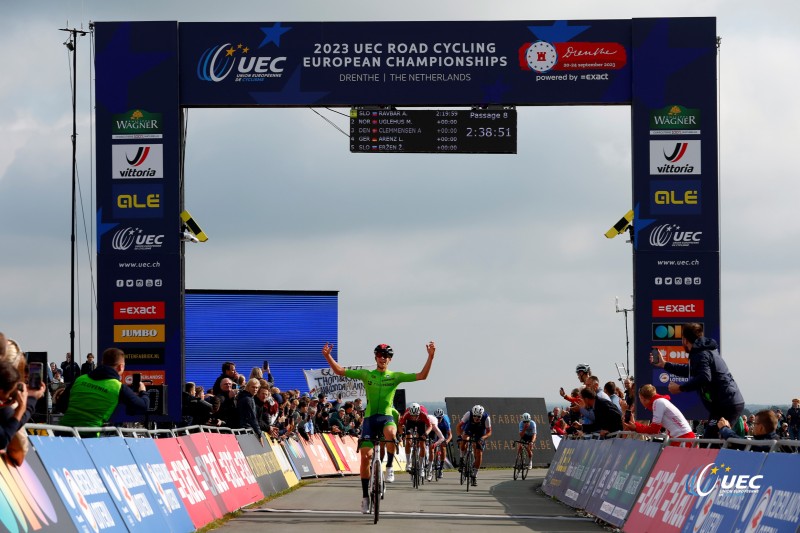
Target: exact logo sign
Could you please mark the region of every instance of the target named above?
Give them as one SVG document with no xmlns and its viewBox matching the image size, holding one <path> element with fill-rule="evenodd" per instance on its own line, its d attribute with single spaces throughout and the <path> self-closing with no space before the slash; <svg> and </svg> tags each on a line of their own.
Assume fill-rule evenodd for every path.
<svg viewBox="0 0 800 533">
<path fill-rule="evenodd" d="M 649 240 L 650 245 L 656 247 L 686 247 L 698 245 L 701 243 L 702 231 L 681 231 L 680 226 L 673 224 L 663 224 L 653 228 L 650 233 Z"/>
<path fill-rule="evenodd" d="M 114 320 L 140 320 L 165 319 L 165 303 L 162 301 L 155 301 L 153 302 L 114 302 Z"/>
<path fill-rule="evenodd" d="M 664 141 L 656 140 L 650 140 L 650 175 L 672 175 L 676 174 L 697 175 L 701 174 L 701 140 Z"/>
<path fill-rule="evenodd" d="M 129 342 L 131 343 L 154 342 L 165 342 L 165 324 L 147 324 L 145 325 L 114 325 L 114 342 L 123 343 Z"/>
<path fill-rule="evenodd" d="M 113 216 L 118 219 L 135 218 L 159 218 L 163 216 L 163 206 L 161 200 L 163 192 L 163 186 L 159 185 L 120 185 L 112 187 L 113 203 Z"/>
<path fill-rule="evenodd" d="M 126 144 L 124 145 L 112 145 L 112 179 L 163 178 L 163 145 L 159 144 Z"/>
<path fill-rule="evenodd" d="M 164 234 L 145 234 L 141 228 L 135 228 L 127 227 L 119 230 L 115 233 L 111 241 L 113 249 L 117 251 L 143 251 L 158 250 L 163 246 Z"/>
<path fill-rule="evenodd" d="M 704 317 L 704 300 L 652 300 L 652 317 Z"/>
<path fill-rule="evenodd" d="M 701 213 L 701 182 L 697 180 L 651 180 L 650 185 L 651 196 L 650 209 L 651 215 L 695 215 Z"/>
</svg>

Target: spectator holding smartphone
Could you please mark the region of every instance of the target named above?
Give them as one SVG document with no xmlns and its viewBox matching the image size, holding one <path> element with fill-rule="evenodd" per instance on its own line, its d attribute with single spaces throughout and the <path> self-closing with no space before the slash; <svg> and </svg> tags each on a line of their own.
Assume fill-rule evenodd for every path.
<svg viewBox="0 0 800 533">
<path fill-rule="evenodd" d="M 687 323 L 682 325 L 682 344 L 689 357 L 689 364 L 678 364 L 666 362 L 659 356 L 651 355 L 651 364 L 672 374 L 689 378 L 684 384 L 670 382 L 668 389 L 671 394 L 696 391 L 701 401 L 709 413 L 709 419 L 714 422 L 707 424 L 703 438 L 718 438 L 719 432 L 716 422 L 722 418 L 735 421 L 741 416 L 744 409 L 745 402 L 737 384 L 720 354 L 716 341 L 704 336 L 703 327 L 700 323 Z"/>
</svg>

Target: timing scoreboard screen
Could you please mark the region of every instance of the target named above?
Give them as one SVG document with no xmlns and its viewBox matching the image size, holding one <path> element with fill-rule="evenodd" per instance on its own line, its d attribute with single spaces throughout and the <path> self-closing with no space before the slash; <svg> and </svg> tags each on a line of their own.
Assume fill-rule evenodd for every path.
<svg viewBox="0 0 800 533">
<path fill-rule="evenodd" d="M 462 153 L 517 154 L 517 113 L 514 107 L 496 108 L 462 110 L 452 109 L 432 110 L 352 109 L 350 113 L 350 149 L 352 153 Z"/>
</svg>

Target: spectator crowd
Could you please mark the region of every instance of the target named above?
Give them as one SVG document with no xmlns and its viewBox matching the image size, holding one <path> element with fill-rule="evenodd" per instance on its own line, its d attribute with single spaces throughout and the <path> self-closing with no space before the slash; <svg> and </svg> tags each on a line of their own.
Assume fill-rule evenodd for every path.
<svg viewBox="0 0 800 533">
<path fill-rule="evenodd" d="M 186 382 L 182 396 L 183 425 L 199 425 L 222 426 L 233 428 L 251 428 L 261 440 L 264 434 L 276 439 L 298 436 L 307 440 L 311 434 L 326 432 L 339 435 L 359 436 L 363 419 L 364 407 L 360 398 L 353 401 L 343 401 L 341 394 L 336 399 L 330 399 L 323 393 L 314 395 L 294 389 L 282 391 L 276 384 L 268 366 L 264 369 L 257 367 L 252 368 L 248 378 L 238 373 L 234 362 L 227 361 L 222 364 L 221 373 L 209 391 L 193 382 Z"/>
</svg>

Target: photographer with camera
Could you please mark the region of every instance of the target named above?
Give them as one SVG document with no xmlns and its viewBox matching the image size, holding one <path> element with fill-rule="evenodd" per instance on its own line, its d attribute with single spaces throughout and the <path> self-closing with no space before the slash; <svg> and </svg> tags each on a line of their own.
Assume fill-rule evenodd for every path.
<svg viewBox="0 0 800 533">
<path fill-rule="evenodd" d="M 21 381 L 22 377 L 19 371 L 12 362 L 3 358 L 0 362 L 0 451 L 5 452 L 19 430 L 31 417 L 34 411 L 36 403 L 45 393 L 46 387 L 43 381 L 39 380 L 40 387 L 36 389 L 28 389 L 27 385 Z M 23 458 L 13 458 L 15 463 L 20 464 Z"/>
<path fill-rule="evenodd" d="M 144 383 L 140 381 L 135 389 L 122 385 L 121 376 L 125 368 L 124 351 L 113 347 L 105 350 L 102 355 L 101 364 L 91 373 L 78 377 L 73 383 L 68 385 L 57 401 L 56 409 L 65 413 L 60 421 L 61 425 L 73 427 L 99 427 L 107 424 L 120 402 L 126 406 L 129 414 L 145 414 L 149 406 L 149 400 Z"/>
</svg>

